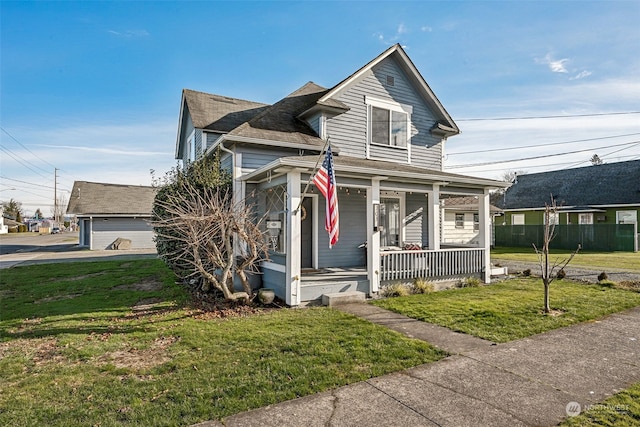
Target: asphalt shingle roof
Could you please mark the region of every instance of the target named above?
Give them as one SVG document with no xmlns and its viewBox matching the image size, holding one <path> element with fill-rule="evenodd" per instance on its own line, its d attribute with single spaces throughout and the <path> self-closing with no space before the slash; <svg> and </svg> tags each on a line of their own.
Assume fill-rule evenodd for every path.
<svg viewBox="0 0 640 427">
<path fill-rule="evenodd" d="M 592 206 L 622 204 L 640 204 L 640 160 L 623 162 L 609 163 L 578 168 L 517 176 L 517 181 L 507 190 L 503 201 L 500 201 L 503 209 L 542 208 L 551 201 L 551 194 L 555 198 L 558 206 Z"/>
<path fill-rule="evenodd" d="M 100 183 L 81 181 L 75 181 L 67 208 L 67 214 L 124 215 L 129 215 L 150 216 L 156 191 L 155 187 Z"/>
<path fill-rule="evenodd" d="M 184 97 L 193 123 L 196 128 L 223 132 L 227 132 L 233 129 L 252 118 L 270 106 L 266 104 L 195 91 L 187 89 L 183 89 Z"/>
<path fill-rule="evenodd" d="M 314 130 L 296 117 L 315 105 L 320 97 L 328 90 L 312 82 L 309 82 L 278 102 L 264 109 L 248 121 L 229 132 L 229 136 L 237 136 L 279 141 L 316 145 L 323 147 L 324 141 L 320 139 Z"/>
</svg>

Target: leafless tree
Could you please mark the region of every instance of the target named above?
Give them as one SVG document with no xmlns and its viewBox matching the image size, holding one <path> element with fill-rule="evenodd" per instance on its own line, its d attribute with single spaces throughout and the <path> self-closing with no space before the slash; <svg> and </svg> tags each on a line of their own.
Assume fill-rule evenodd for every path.
<svg viewBox="0 0 640 427">
<path fill-rule="evenodd" d="M 156 206 L 167 212 L 161 218 L 157 217 L 152 223 L 157 233 L 165 239 L 176 241 L 181 244 L 175 245 L 176 251 L 164 255 L 171 261 L 193 271 L 190 276 L 199 276 L 203 279 L 202 290 L 209 291 L 212 287 L 221 291 L 227 300 L 248 300 L 252 299 L 252 292 L 247 273 L 257 272 L 260 261 L 267 259 L 268 244 L 260 225 L 261 220 L 255 218 L 252 206 L 244 203 L 233 203 L 228 192 L 213 188 L 199 189 L 189 182 L 183 182 L 179 191 L 172 192 L 165 200 L 156 200 Z M 236 293 L 233 282 L 234 272 L 239 277 L 243 290 Z"/>
<path fill-rule="evenodd" d="M 580 243 L 574 252 L 572 252 L 568 258 L 562 258 L 558 257 L 554 261 L 550 261 L 549 256 L 549 247 L 551 242 L 556 235 L 555 231 L 557 207 L 555 200 L 551 195 L 551 204 L 545 204 L 544 219 L 543 246 L 539 249 L 534 242 L 533 246 L 538 258 L 544 289 L 544 313 L 550 313 L 550 308 L 549 301 L 550 285 L 557 276 L 556 270 L 560 271 L 564 269 L 581 249 Z"/>
</svg>

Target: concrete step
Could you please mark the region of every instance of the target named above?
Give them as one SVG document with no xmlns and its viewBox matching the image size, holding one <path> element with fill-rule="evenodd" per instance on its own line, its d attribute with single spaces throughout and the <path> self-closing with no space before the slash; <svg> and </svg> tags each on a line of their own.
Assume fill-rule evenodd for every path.
<svg viewBox="0 0 640 427">
<path fill-rule="evenodd" d="M 366 295 L 364 292 L 356 291 L 348 291 L 346 292 L 330 293 L 322 295 L 322 304 L 329 307 L 339 305 L 363 302 L 366 300 Z"/>
</svg>

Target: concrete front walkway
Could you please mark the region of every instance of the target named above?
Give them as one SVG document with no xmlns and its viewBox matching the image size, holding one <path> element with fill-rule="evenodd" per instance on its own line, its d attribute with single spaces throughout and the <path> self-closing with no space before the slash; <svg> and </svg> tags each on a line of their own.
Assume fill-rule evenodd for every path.
<svg viewBox="0 0 640 427">
<path fill-rule="evenodd" d="M 375 378 L 329 391 L 234 415 L 223 420 L 200 423 L 198 427 L 227 426 L 535 426 L 554 426 L 567 416 L 567 407 L 585 406 L 596 403 L 640 380 L 640 307 L 609 316 L 601 320 L 572 326 L 512 342 L 497 345 L 438 327 L 409 319 L 366 304 L 347 306 L 343 310 L 431 343 L 449 351 L 454 355 L 435 363 L 427 364 L 404 371 Z"/>
</svg>

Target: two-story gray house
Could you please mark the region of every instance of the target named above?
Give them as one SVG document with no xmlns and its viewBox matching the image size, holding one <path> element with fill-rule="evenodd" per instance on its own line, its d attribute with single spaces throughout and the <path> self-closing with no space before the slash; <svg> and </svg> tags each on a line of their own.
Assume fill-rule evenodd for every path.
<svg viewBox="0 0 640 427">
<path fill-rule="evenodd" d="M 222 163 L 232 174 L 234 196 L 238 202 L 255 193 L 260 210 L 269 216 L 265 228 L 270 240 L 270 261 L 263 263 L 261 280 L 290 306 L 316 299 L 327 293 L 358 290 L 370 295 L 378 292 L 382 283 L 393 281 L 409 281 L 419 276 L 435 280 L 480 274 L 487 283 L 490 277 L 490 225 L 489 190 L 505 186 L 502 182 L 443 172 L 444 141 L 459 133 L 459 129 L 400 45 L 394 45 L 338 84 L 328 89 L 310 82 L 274 104 L 270 105 L 189 90 L 183 90 L 176 147 L 176 158 L 187 162 L 217 150 L 223 152 Z M 442 248 L 441 198 L 443 194 L 478 197 L 478 248 Z M 333 152 L 339 204 L 340 236 L 338 243 L 330 249 L 325 228 L 325 199 L 310 181 L 328 140 Z M 324 279 L 324 274 L 346 272 L 349 277 Z"/>
</svg>

